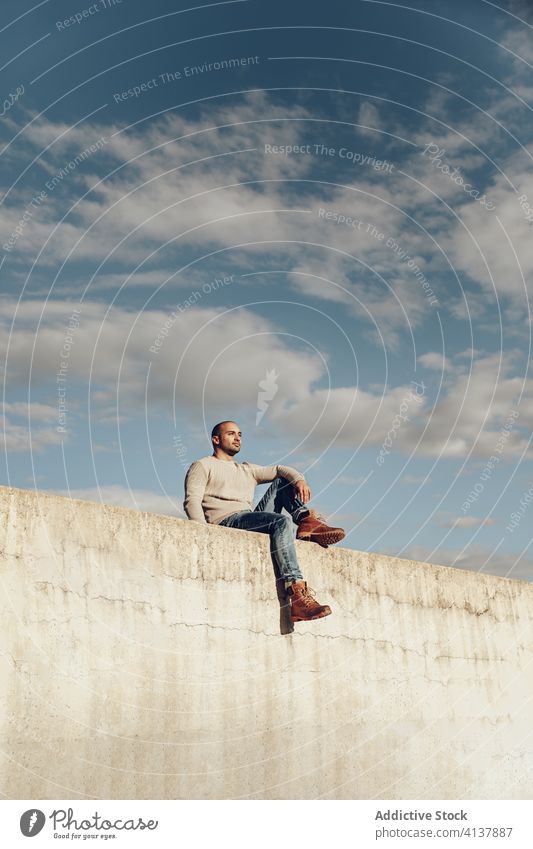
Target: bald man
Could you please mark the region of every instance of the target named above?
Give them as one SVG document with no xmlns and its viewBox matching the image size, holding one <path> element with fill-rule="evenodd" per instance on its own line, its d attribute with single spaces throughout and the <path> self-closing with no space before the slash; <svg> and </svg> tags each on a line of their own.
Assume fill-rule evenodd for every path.
<svg viewBox="0 0 533 849">
<path fill-rule="evenodd" d="M 186 475 L 184 509 L 190 520 L 250 531 L 269 533 L 272 553 L 291 605 L 291 617 L 293 622 L 323 618 L 331 613 L 330 606 L 318 604 L 308 588 L 298 563 L 292 530 L 292 523 L 297 525 L 297 539 L 312 541 L 325 547 L 344 539 L 344 529 L 331 527 L 308 506 L 312 494 L 303 475 L 292 467 L 283 465 L 262 466 L 247 462 L 239 463 L 232 459 L 241 449 L 242 433 L 237 423 L 227 420 L 214 425 L 211 436 L 214 453 L 193 462 Z M 268 482 L 272 484 L 254 510 L 252 506 L 256 485 Z"/>
</svg>

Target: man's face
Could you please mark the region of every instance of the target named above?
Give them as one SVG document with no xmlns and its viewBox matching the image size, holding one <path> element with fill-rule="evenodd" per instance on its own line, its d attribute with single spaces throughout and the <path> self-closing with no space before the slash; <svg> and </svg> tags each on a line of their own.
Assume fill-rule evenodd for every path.
<svg viewBox="0 0 533 849">
<path fill-rule="evenodd" d="M 239 452 L 240 450 L 242 434 L 237 424 L 233 422 L 229 422 L 221 427 L 218 445 L 229 455 L 233 456 Z"/>
</svg>

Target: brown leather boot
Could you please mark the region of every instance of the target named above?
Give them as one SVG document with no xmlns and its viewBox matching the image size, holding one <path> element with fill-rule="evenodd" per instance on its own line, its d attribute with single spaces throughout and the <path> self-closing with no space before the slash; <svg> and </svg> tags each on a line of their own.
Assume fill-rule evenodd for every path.
<svg viewBox="0 0 533 849">
<path fill-rule="evenodd" d="M 331 608 L 327 605 L 320 605 L 312 595 L 307 586 L 306 582 L 302 580 L 293 582 L 287 591 L 291 602 L 291 620 L 294 622 L 312 620 L 324 617 L 331 614 Z"/>
<path fill-rule="evenodd" d="M 315 542 L 325 547 L 341 541 L 345 536 L 345 531 L 341 528 L 330 527 L 322 518 L 317 515 L 315 510 L 311 509 L 308 515 L 299 521 L 296 538 Z"/>
</svg>

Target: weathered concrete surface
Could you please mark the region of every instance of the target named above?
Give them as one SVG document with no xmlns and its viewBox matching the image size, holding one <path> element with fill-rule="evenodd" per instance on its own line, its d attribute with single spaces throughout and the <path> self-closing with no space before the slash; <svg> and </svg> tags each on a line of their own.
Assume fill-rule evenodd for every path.
<svg viewBox="0 0 533 849">
<path fill-rule="evenodd" d="M 319 622 L 296 625 L 295 633 L 280 635 L 280 613 L 266 536 L 21 490 L 1 488 L 0 793 L 9 798 L 465 798 L 531 799 L 533 795 L 533 737 L 531 720 L 533 587 L 528 583 L 341 549 L 325 551 L 310 543 L 297 543 L 304 574 L 335 614 Z"/>
</svg>

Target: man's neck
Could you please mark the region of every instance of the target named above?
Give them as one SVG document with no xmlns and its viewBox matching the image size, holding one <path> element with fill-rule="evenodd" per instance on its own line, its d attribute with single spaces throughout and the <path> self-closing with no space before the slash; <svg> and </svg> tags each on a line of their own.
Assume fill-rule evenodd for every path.
<svg viewBox="0 0 533 849">
<path fill-rule="evenodd" d="M 234 462 L 233 457 L 228 455 L 224 452 L 222 452 L 218 454 L 214 452 L 212 456 L 213 456 L 213 458 L 228 462 Z"/>
</svg>

